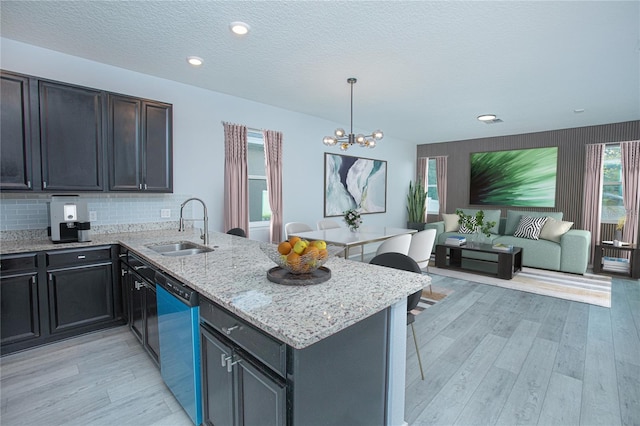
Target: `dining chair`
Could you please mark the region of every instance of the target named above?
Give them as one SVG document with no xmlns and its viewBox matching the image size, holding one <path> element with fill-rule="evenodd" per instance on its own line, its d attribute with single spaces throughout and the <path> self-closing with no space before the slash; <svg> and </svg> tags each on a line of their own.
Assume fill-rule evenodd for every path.
<svg viewBox="0 0 640 426">
<path fill-rule="evenodd" d="M 418 264 L 411 258 L 405 254 L 394 252 L 390 252 L 377 255 L 369 262 L 371 264 L 398 269 L 422 274 L 422 271 Z M 419 348 L 414 326 L 415 316 L 412 312 L 417 306 L 422 295 L 422 290 L 420 290 L 408 296 L 407 301 L 407 325 L 411 326 L 420 372 L 423 381 L 424 379 L 424 375 Z"/>
<path fill-rule="evenodd" d="M 285 231 L 287 239 L 289 239 L 291 234 L 300 232 L 313 231 L 313 229 L 308 225 L 304 223 L 298 222 L 290 222 L 285 225 Z"/>
<path fill-rule="evenodd" d="M 330 229 L 339 228 L 341 227 L 339 223 L 334 220 L 329 219 L 325 219 L 323 220 L 319 220 L 317 223 L 317 229 L 320 230 Z"/>
<path fill-rule="evenodd" d="M 317 226 L 318 230 L 323 230 L 330 229 L 341 228 L 340 224 L 334 220 L 328 219 L 324 219 L 317 222 Z M 364 253 L 363 246 L 354 246 L 349 249 L 350 257 L 353 255 L 360 255 L 362 261 L 364 261 Z M 343 257 L 345 253 L 342 253 L 337 256 Z"/>
<path fill-rule="evenodd" d="M 429 262 L 431 255 L 437 232 L 436 229 L 428 229 L 412 234 L 411 242 L 409 247 L 408 256 L 415 260 L 422 270 L 426 269 L 427 274 L 429 270 Z"/>
<path fill-rule="evenodd" d="M 402 234 L 385 240 L 381 243 L 376 252 L 376 256 L 385 253 L 394 252 L 403 254 L 408 255 L 409 248 L 411 241 L 411 234 Z"/>
<path fill-rule="evenodd" d="M 233 228 L 229 230 L 228 229 L 227 234 L 246 238 L 246 234 L 244 230 L 241 228 Z"/>
</svg>

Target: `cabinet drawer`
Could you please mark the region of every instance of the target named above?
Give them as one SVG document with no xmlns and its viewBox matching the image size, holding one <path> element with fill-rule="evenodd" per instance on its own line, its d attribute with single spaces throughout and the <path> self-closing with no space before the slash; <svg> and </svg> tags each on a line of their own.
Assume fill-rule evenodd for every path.
<svg viewBox="0 0 640 426">
<path fill-rule="evenodd" d="M 37 253 L 28 253 L 26 254 L 20 254 L 16 255 L 4 256 L 0 257 L 0 273 L 4 274 L 16 272 L 18 271 L 33 270 L 37 268 Z"/>
<path fill-rule="evenodd" d="M 81 249 L 63 250 L 52 252 L 46 252 L 47 267 L 53 267 L 69 265 L 77 265 L 81 263 L 89 263 L 107 261 L 111 259 L 111 248 L 108 246 L 103 246 L 99 247 L 92 247 Z"/>
<path fill-rule="evenodd" d="M 200 316 L 202 320 L 243 349 L 283 377 L 285 377 L 286 371 L 286 345 L 269 336 L 257 328 L 252 325 L 202 297 L 200 299 Z"/>
</svg>

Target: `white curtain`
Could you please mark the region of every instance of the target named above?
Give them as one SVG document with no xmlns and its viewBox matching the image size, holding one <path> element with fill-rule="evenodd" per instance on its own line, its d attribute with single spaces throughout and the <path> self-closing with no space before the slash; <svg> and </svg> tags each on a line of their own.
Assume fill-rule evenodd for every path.
<svg viewBox="0 0 640 426">
<path fill-rule="evenodd" d="M 266 169 L 267 187 L 269 198 L 270 209 L 272 214 L 270 224 L 270 241 L 273 243 L 279 243 L 282 239 L 283 217 L 282 180 L 282 133 L 277 131 L 263 130 Z"/>
</svg>

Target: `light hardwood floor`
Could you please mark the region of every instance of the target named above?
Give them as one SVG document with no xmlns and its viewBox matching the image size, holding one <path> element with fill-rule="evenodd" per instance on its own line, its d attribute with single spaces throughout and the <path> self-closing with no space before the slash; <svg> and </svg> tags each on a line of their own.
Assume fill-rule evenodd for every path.
<svg viewBox="0 0 640 426">
<path fill-rule="evenodd" d="M 412 425 L 434 424 L 487 425 L 495 424 L 584 425 L 639 425 L 640 419 L 640 281 L 615 279 L 613 283 L 612 309 L 604 308 L 480 284 L 434 276 L 434 284 L 454 290 L 453 295 L 416 317 L 416 327 L 427 380 L 421 381 L 411 334 L 407 333 L 407 386 L 405 419 Z M 178 426 L 192 424 L 163 383 L 158 371 L 131 333 L 124 326 L 0 358 L 1 421 L 2 426 L 25 425 L 161 425 Z"/>
</svg>

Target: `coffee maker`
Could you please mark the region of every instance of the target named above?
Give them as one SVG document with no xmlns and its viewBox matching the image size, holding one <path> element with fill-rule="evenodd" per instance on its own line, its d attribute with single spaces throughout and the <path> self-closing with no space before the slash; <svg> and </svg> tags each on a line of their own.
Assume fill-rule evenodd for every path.
<svg viewBox="0 0 640 426">
<path fill-rule="evenodd" d="M 80 199 L 79 196 L 61 196 L 53 195 L 49 204 L 49 213 L 50 221 L 49 232 L 52 242 L 57 243 L 90 241 L 90 228 L 89 215 L 86 201 Z"/>
</svg>

